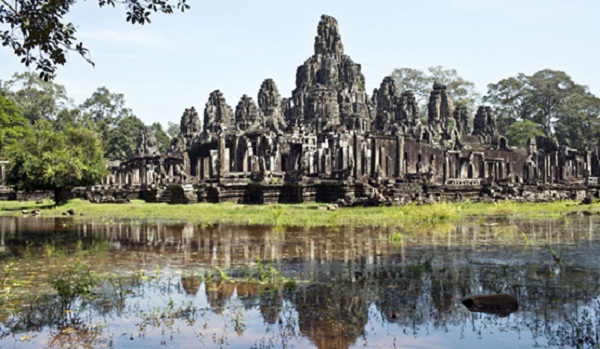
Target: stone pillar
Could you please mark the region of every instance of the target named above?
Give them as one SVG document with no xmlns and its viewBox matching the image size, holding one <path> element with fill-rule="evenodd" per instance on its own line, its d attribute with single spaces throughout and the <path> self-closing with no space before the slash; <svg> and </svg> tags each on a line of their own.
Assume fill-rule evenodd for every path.
<svg viewBox="0 0 600 349">
<path fill-rule="evenodd" d="M 354 158 L 354 167 L 352 175 L 355 178 L 359 177 L 358 176 L 359 170 L 361 166 L 361 160 L 360 162 L 361 156 L 361 152 L 359 148 L 358 136 L 355 133 L 353 136 L 353 154 L 352 154 Z"/>
<path fill-rule="evenodd" d="M 380 166 L 382 178 L 387 178 L 388 176 L 388 172 L 387 174 L 388 169 L 387 158 L 387 148 L 382 146 L 379 150 L 380 162 Z"/>
<path fill-rule="evenodd" d="M 370 174 L 371 176 L 375 174 L 377 170 L 377 166 L 379 163 L 379 150 L 377 147 L 377 143 L 375 139 L 371 139 L 371 144 L 372 142 L 371 149 L 371 159 L 370 163 L 371 167 Z"/>
<path fill-rule="evenodd" d="M 218 136 L 218 152 L 219 168 L 218 170 L 221 176 L 225 175 L 228 172 L 230 163 L 229 154 L 228 154 L 226 146 L 225 137 L 221 132 Z"/>
<path fill-rule="evenodd" d="M 396 143 L 396 154 L 395 173 L 395 177 L 401 177 L 405 174 L 405 169 L 403 169 L 404 159 L 404 138 L 400 136 L 397 136 Z"/>
</svg>

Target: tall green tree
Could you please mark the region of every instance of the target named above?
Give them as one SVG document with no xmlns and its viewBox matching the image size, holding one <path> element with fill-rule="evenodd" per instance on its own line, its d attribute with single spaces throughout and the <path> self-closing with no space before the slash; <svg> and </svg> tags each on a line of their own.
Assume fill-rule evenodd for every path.
<svg viewBox="0 0 600 349">
<path fill-rule="evenodd" d="M 28 130 L 29 123 L 23 116 L 19 107 L 13 102 L 0 94 L 0 156 L 2 156 L 2 151 L 5 145 L 17 142 L 21 139 Z"/>
<path fill-rule="evenodd" d="M 163 129 L 161 124 L 157 122 L 156 122 L 151 125 L 151 129 L 154 131 L 158 145 L 159 151 L 162 154 L 166 154 L 167 151 L 170 145 L 171 138 L 169 136 Z"/>
<path fill-rule="evenodd" d="M 535 138 L 539 136 L 545 136 L 545 133 L 541 124 L 526 119 L 524 120 L 517 121 L 509 125 L 506 129 L 506 134 L 510 135 L 509 141 L 511 145 L 523 148 L 527 145 L 528 140 Z"/>
<path fill-rule="evenodd" d="M 514 127 L 512 125 L 526 120 L 539 125 L 546 136 L 556 137 L 560 144 L 576 147 L 582 147 L 597 143 L 597 138 L 594 134 L 596 128 L 598 116 L 598 98 L 589 92 L 587 87 L 575 83 L 568 74 L 561 71 L 547 69 L 537 72 L 532 75 L 519 74 L 515 77 L 504 79 L 495 84 L 490 84 L 484 101 L 491 104 L 497 112 L 500 132 L 505 134 L 512 144 L 518 144 L 522 135 L 522 123 Z M 533 127 L 527 127 L 531 131 Z"/>
<path fill-rule="evenodd" d="M 84 47 L 83 42 L 77 42 L 76 33 L 78 26 L 64 19 L 77 0 L 1 0 L 0 5 L 0 38 L 2 45 L 12 50 L 15 55 L 21 58 L 21 62 L 27 66 L 34 65 L 41 78 L 47 81 L 55 76 L 57 66 L 66 64 L 68 51 L 75 51 L 93 65 L 88 49 Z M 190 7 L 185 0 L 97 0 L 99 7 L 120 5 L 125 7 L 126 21 L 135 24 L 141 24 L 150 23 L 150 17 L 153 12 L 160 12 L 169 14 L 177 10 L 184 11 Z"/>
<path fill-rule="evenodd" d="M 166 132 L 171 139 L 178 137 L 181 131 L 180 126 L 178 123 L 168 122 L 168 124 Z"/>
<path fill-rule="evenodd" d="M 107 136 L 105 152 L 105 158 L 112 160 L 128 160 L 136 155 L 137 138 L 140 132 L 145 126 L 141 120 L 135 116 L 127 116 L 117 121 L 116 126 L 110 129 Z"/>
<path fill-rule="evenodd" d="M 426 115 L 428 100 L 434 83 L 439 82 L 447 86 L 447 90 L 453 99 L 456 105 L 461 105 L 466 107 L 472 114 L 481 100 L 481 96 L 476 92 L 474 83 L 461 77 L 455 69 L 445 69 L 441 66 L 429 67 L 426 71 L 409 68 L 398 68 L 393 71 L 391 75 L 400 91 L 405 91 L 410 90 L 414 93 L 422 113 Z"/>
<path fill-rule="evenodd" d="M 600 145 L 600 99 L 588 92 L 584 93 L 574 94 L 568 96 L 563 102 L 560 108 L 560 117 L 556 124 L 555 131 L 556 137 L 560 144 L 566 145 L 573 148 L 581 149 Z"/>
<path fill-rule="evenodd" d="M 85 127 L 93 129 L 100 135 L 106 153 L 105 154 L 108 158 L 115 159 L 114 152 L 117 149 L 108 144 L 115 138 L 114 129 L 118 127 L 118 122 L 123 119 L 129 117 L 133 117 L 133 111 L 125 106 L 125 99 L 123 94 L 113 93 L 103 86 L 98 88 L 92 95 L 83 102 L 79 107 L 81 111 L 80 124 Z M 112 154 L 108 152 L 109 148 L 113 149 Z"/>
<path fill-rule="evenodd" d="M 99 139 L 95 133 L 87 129 L 79 128 L 70 128 L 64 131 L 55 131 L 51 123 L 42 119 L 35 127 L 30 129 L 19 141 L 6 146 L 4 153 L 10 160 L 6 178 L 8 184 L 19 190 L 53 190 L 55 195 L 55 201 L 58 205 L 68 199 L 73 188 L 79 186 L 95 185 L 106 175 L 106 168 Z"/>
<path fill-rule="evenodd" d="M 528 77 L 521 73 L 514 77 L 510 77 L 502 80 L 495 84 L 489 84 L 487 94 L 483 97 L 483 101 L 492 105 L 498 118 L 497 126 L 501 134 L 505 134 L 509 126 L 514 123 L 520 121 L 527 120 L 531 121 L 530 115 L 532 106 L 528 100 L 528 96 L 526 87 L 528 83 Z"/>
<path fill-rule="evenodd" d="M 3 84 L 7 97 L 17 104 L 21 108 L 24 117 L 34 124 L 40 120 L 54 120 L 60 111 L 69 107 L 70 101 L 65 90 L 64 86 L 51 82 L 42 80 L 37 76 L 29 72 L 23 73 L 15 73 L 12 78 Z"/>
<path fill-rule="evenodd" d="M 131 109 L 125 106 L 125 99 L 123 94 L 113 93 L 104 86 L 100 87 L 87 99 L 80 105 L 80 109 L 95 122 L 106 122 L 110 125 L 117 120 L 125 117 L 133 115 Z"/>
</svg>

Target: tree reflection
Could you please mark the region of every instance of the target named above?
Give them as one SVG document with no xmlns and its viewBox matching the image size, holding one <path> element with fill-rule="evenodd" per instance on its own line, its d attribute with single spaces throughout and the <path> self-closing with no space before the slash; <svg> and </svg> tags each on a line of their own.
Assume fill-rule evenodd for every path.
<svg viewBox="0 0 600 349">
<path fill-rule="evenodd" d="M 315 283 L 298 289 L 294 297 L 294 301 L 298 314 L 300 332 L 307 337 L 319 348 L 346 348 L 355 343 L 356 338 L 364 334 L 365 326 L 368 320 L 368 313 L 369 299 L 368 294 L 369 288 L 367 284 L 363 282 L 355 283 L 343 282 L 335 283 Z"/>
<path fill-rule="evenodd" d="M 98 347 L 113 333 L 91 326 L 104 316 L 118 322 L 125 316 L 140 318 L 139 322 L 152 326 L 143 316 L 151 313 L 159 326 L 165 318 L 173 322 L 181 320 L 196 337 L 210 338 L 234 334 L 229 340 L 273 336 L 263 342 L 276 346 L 293 345 L 294 341 L 304 339 L 320 348 L 346 348 L 361 344 L 378 321 L 399 333 L 405 333 L 418 340 L 438 330 L 442 333 L 457 331 L 487 340 L 489 332 L 526 334 L 532 345 L 563 347 L 592 347 L 600 345 L 600 271 L 593 257 L 600 253 L 596 217 L 584 217 L 567 224 L 563 221 L 502 221 L 495 225 L 467 222 L 456 226 L 428 227 L 419 233 L 416 229 L 382 229 L 296 230 L 274 231 L 270 228 L 227 226 L 201 227 L 193 225 L 130 225 L 126 224 L 65 226 L 52 220 L 51 229 L 63 229 L 61 234 L 55 234 L 72 254 L 78 241 L 107 241 L 118 247 L 99 255 L 81 255 L 94 267 L 104 270 L 165 270 L 165 276 L 137 277 L 127 282 L 125 293 L 117 293 L 116 285 L 107 284 L 93 291 L 96 297 L 65 312 L 56 296 L 46 294 L 35 302 L 15 301 L 13 314 L 0 310 L 0 347 L 5 345 L 1 338 L 22 333 L 46 333 L 50 347 Z M 507 293 L 518 300 L 520 311 L 508 314 L 469 313 L 461 302 L 466 296 Z M 257 257 L 276 267 L 283 276 L 297 279 L 296 287 L 287 289 L 281 284 L 268 284 L 240 271 L 255 269 Z M 26 250 L 27 241 L 33 239 L 33 232 L 4 232 L 6 247 L 24 256 L 16 261 L 41 259 L 39 265 L 48 264 L 48 257 L 40 257 L 41 249 Z M 27 226 L 41 229 L 47 239 L 48 226 L 40 223 L 23 223 L 13 219 L 6 227 Z M 173 303 L 175 307 L 168 312 L 142 308 L 156 303 L 160 306 Z M 207 270 L 222 270 L 226 275 L 208 278 Z M 192 302 L 190 307 L 177 307 L 174 299 Z M 206 327 L 193 325 L 203 317 Z M 394 241 L 389 238 L 393 232 L 402 238 Z M 561 252 L 558 260 L 549 246 Z M 185 328 L 175 331 L 185 337 Z M 152 331 L 143 333 L 150 338 Z M 252 322 L 256 316 L 261 323 Z"/>
</svg>

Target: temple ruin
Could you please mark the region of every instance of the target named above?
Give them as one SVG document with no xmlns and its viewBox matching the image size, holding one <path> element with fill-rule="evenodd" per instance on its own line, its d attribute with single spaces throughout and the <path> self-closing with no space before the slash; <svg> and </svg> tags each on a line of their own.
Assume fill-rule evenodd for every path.
<svg viewBox="0 0 600 349">
<path fill-rule="evenodd" d="M 180 133 L 166 154 L 159 154 L 156 145 L 156 138 L 150 129 L 143 130 L 138 139 L 137 157 L 124 162 L 111 164 L 109 175 L 94 193 L 118 192 L 150 201 L 177 202 L 297 203 L 318 201 L 345 204 L 398 204 L 417 201 L 511 198 L 517 200 L 546 200 L 584 197 L 597 194 L 600 160 L 599 149 L 576 150 L 561 146 L 549 138 L 531 139 L 525 149 L 511 147 L 497 130 L 494 112 L 490 107 L 480 106 L 472 118 L 465 107 L 455 106 L 444 84 L 434 83 L 429 99 L 427 115 L 421 115 L 412 91 L 400 91 L 392 78 L 386 77 L 370 96 L 365 92 L 365 79 L 358 64 L 345 54 L 337 22 L 334 18 L 323 15 L 317 29 L 313 54 L 296 71 L 296 86 L 289 98 L 282 97 L 274 81 L 268 78 L 261 84 L 256 101 L 245 94 L 233 109 L 219 90 L 211 93 L 201 115 L 194 107 L 185 110 L 181 118 Z"/>
</svg>

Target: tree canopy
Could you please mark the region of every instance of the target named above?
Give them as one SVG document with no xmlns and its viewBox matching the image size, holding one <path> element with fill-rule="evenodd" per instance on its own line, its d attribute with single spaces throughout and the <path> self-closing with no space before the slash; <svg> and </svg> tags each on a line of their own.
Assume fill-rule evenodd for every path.
<svg viewBox="0 0 600 349">
<path fill-rule="evenodd" d="M 70 103 L 64 86 L 48 81 L 44 81 L 34 74 L 28 72 L 23 73 L 15 73 L 10 80 L 4 82 L 3 87 L 8 98 L 12 100 L 21 108 L 24 117 L 33 124 L 42 119 L 48 120 L 55 119 L 59 111 L 67 107 Z"/>
<path fill-rule="evenodd" d="M 82 128 L 69 128 L 64 131 L 55 131 L 49 121 L 42 120 L 34 128 L 30 128 L 18 142 L 13 142 L 5 146 L 2 153 L 10 160 L 6 178 L 7 183 L 21 190 L 53 190 L 55 194 L 55 203 L 60 203 L 67 199 L 69 191 L 77 186 L 84 186 L 97 184 L 107 172 L 99 139 L 93 131 Z"/>
<path fill-rule="evenodd" d="M 23 117 L 21 109 L 13 102 L 0 94 L 0 156 L 2 155 L 2 151 L 5 145 L 13 143 L 21 139 L 28 129 L 28 121 Z"/>
<path fill-rule="evenodd" d="M 106 158 L 112 160 L 128 160 L 136 155 L 137 138 L 140 132 L 145 126 L 141 120 L 135 116 L 131 115 L 118 120 L 114 126 L 109 130 L 105 144 L 106 144 L 105 153 Z"/>
<path fill-rule="evenodd" d="M 409 68 L 398 68 L 393 71 L 391 75 L 400 91 L 412 90 L 423 113 L 425 112 L 431 90 L 434 83 L 438 82 L 447 86 L 447 90 L 457 105 L 461 105 L 466 107 L 472 114 L 481 100 L 481 96 L 474 90 L 475 86 L 473 82 L 467 80 L 458 75 L 456 69 L 445 69 L 441 66 L 430 67 L 425 71 Z"/>
<path fill-rule="evenodd" d="M 66 64 L 67 59 L 67 51 L 74 51 L 81 55 L 85 60 L 92 64 L 88 49 L 76 39 L 77 25 L 63 20 L 65 16 L 77 2 L 76 0 L 1 0 L 0 5 L 0 38 L 2 45 L 11 49 L 16 56 L 21 57 L 21 63 L 28 67 L 34 65 L 43 80 L 47 81 L 55 76 L 57 66 Z M 190 7 L 185 0 L 97 0 L 100 7 L 117 5 L 125 7 L 126 21 L 132 24 L 142 24 L 150 23 L 150 16 L 154 13 L 160 12 L 169 14 L 177 10 L 183 12 Z"/>
<path fill-rule="evenodd" d="M 0 156 L 9 160 L 6 179 L 7 183 L 18 190 L 53 190 L 58 203 L 67 198 L 66 194 L 74 187 L 97 184 L 106 173 L 105 160 L 127 160 L 135 156 L 138 135 L 146 126 L 125 104 L 125 97 L 121 94 L 113 93 L 105 87 L 100 87 L 87 99 L 80 106 L 74 107 L 68 98 L 64 87 L 53 82 L 46 82 L 31 73 L 15 74 L 12 80 L 2 84 L 0 92 Z M 150 127 L 155 132 L 160 152 L 164 153 L 169 146 L 170 138 L 159 123 L 154 123 Z"/>
<path fill-rule="evenodd" d="M 586 86 L 576 84 L 569 75 L 561 71 L 547 69 L 537 72 L 532 75 L 518 74 L 517 76 L 504 79 L 495 84 L 489 84 L 484 101 L 491 104 L 497 112 L 500 132 L 506 135 L 512 144 L 522 144 L 524 126 L 532 135 L 540 132 L 534 131 L 533 124 L 538 125 L 544 135 L 557 138 L 559 144 L 580 148 L 598 144 L 600 100 L 590 92 Z M 527 120 L 531 123 L 522 123 Z"/>
</svg>

